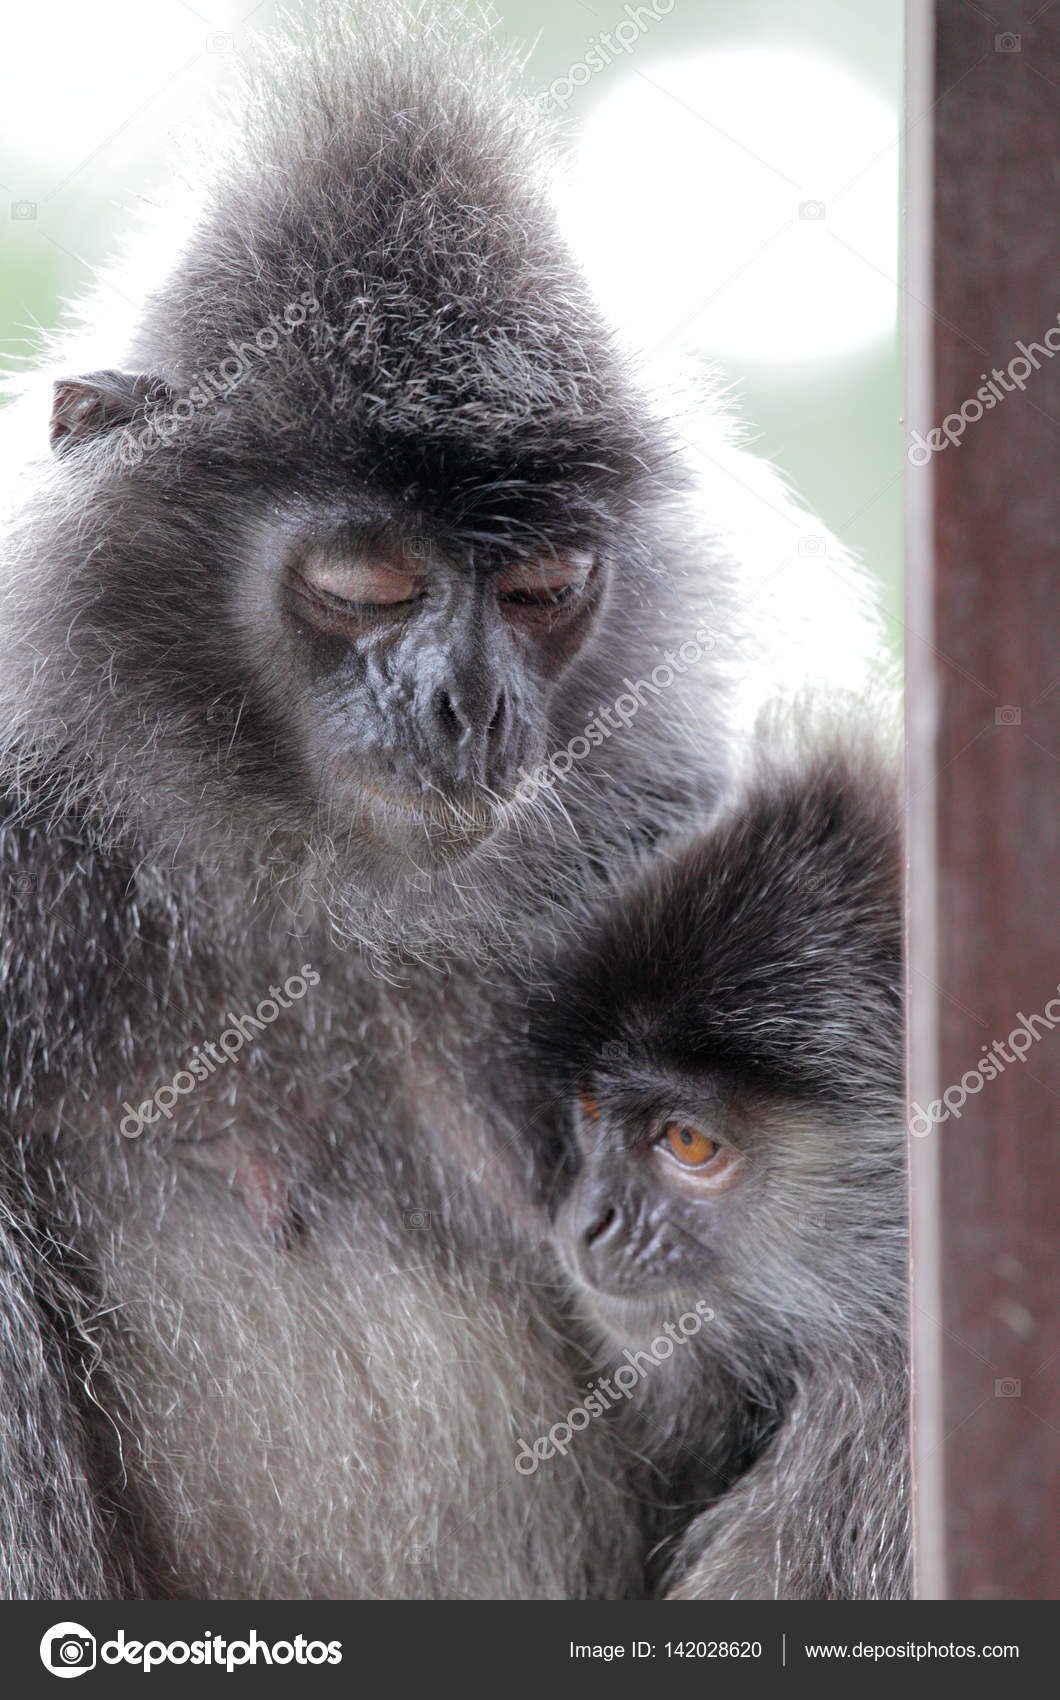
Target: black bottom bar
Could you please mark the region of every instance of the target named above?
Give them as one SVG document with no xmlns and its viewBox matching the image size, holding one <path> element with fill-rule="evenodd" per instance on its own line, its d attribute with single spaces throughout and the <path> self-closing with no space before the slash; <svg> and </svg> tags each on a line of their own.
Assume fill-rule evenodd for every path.
<svg viewBox="0 0 1060 1700">
<path fill-rule="evenodd" d="M 798 1695 L 812 1682 L 816 1693 L 859 1693 L 875 1670 L 888 1672 L 890 1692 L 927 1694 L 956 1679 L 961 1694 L 1003 1694 L 1028 1677 L 1043 1681 L 1051 1669 L 1056 1615 L 1046 1604 L 1019 1602 L 884 1604 L 856 1603 L 490 1603 L 324 1602 L 302 1603 L 117 1603 L 109 1604 L 6 1604 L 0 1611 L 9 1693 L 55 1696 L 55 1678 L 82 1681 L 77 1700 L 156 1682 L 158 1693 L 219 1694 L 349 1692 L 354 1684 L 397 1688 L 480 1692 L 485 1682 L 503 1700 L 509 1683 L 521 1696 L 540 1683 L 580 1696 L 621 1694 L 641 1685 L 645 1694 L 784 1694 L 789 1680 Z"/>
</svg>

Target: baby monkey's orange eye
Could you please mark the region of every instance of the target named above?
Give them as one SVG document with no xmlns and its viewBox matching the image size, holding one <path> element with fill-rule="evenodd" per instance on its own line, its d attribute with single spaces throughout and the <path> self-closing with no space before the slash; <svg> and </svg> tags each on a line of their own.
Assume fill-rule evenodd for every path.
<svg viewBox="0 0 1060 1700">
<path fill-rule="evenodd" d="M 600 1120 L 600 1107 L 598 1103 L 585 1088 L 578 1087 L 578 1096 L 585 1116 L 592 1121 Z"/>
<path fill-rule="evenodd" d="M 717 1143 L 693 1126 L 677 1121 L 666 1123 L 659 1141 L 664 1145 L 678 1162 L 688 1168 L 699 1168 L 710 1162 L 717 1154 L 720 1148 Z"/>
</svg>

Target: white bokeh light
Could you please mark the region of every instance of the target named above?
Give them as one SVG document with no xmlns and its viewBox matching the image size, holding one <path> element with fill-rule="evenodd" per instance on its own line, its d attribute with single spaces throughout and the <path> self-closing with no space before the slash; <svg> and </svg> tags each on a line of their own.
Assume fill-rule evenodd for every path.
<svg viewBox="0 0 1060 1700">
<path fill-rule="evenodd" d="M 99 161 L 103 172 L 110 167 L 114 149 L 160 140 L 160 128 L 201 97 L 202 89 L 217 79 L 240 39 L 225 32 L 225 17 L 236 10 L 231 0 L 210 0 L 210 18 L 186 5 L 145 6 L 141 0 L 50 0 L 46 8 L 10 7 L 4 19 L 5 74 L 4 98 L 0 112 L 0 178 L 29 195 L 75 172 L 86 172 L 79 191 L 87 194 Z"/>
<path fill-rule="evenodd" d="M 898 210 L 897 124 L 894 112 L 835 65 L 794 51 L 745 49 L 648 64 L 630 73 L 587 118 L 559 199 L 565 229 L 610 316 L 647 352 L 685 342 L 720 356 L 749 361 L 792 361 L 836 355 L 891 331 L 895 319 Z"/>
</svg>

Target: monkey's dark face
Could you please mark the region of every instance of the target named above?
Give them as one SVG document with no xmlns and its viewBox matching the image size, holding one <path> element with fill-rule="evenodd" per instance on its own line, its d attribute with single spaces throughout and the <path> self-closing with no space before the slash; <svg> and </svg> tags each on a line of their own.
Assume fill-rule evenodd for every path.
<svg viewBox="0 0 1060 1700">
<path fill-rule="evenodd" d="M 559 1165 L 550 1153 L 552 1242 L 590 1318 L 618 1341 L 655 1329 L 696 1301 L 707 1300 L 719 1326 L 733 1324 L 735 1342 L 750 1318 L 785 1330 L 810 1315 L 821 1328 L 835 1321 L 837 1292 L 848 1291 L 853 1267 L 862 1267 L 866 1284 L 902 1242 L 893 1225 L 901 1216 L 902 1174 L 900 1134 L 849 1108 L 837 1121 L 825 1100 L 796 1095 L 751 1063 L 708 1062 L 699 1050 L 679 1060 L 662 1030 L 651 1043 L 609 1041 L 592 1063 L 579 1069 L 580 1086 L 570 1094 Z"/>
<path fill-rule="evenodd" d="M 301 758 L 331 832 L 357 831 L 392 850 L 407 847 L 414 859 L 448 859 L 495 833 L 520 781 L 547 753 L 551 693 L 558 679 L 584 643 L 600 605 L 604 570 L 589 550 L 543 548 L 532 558 L 494 552 L 484 559 L 438 540 L 415 537 L 388 520 L 324 520 L 295 510 L 267 527 L 250 588 L 242 592 L 242 616 L 252 645 L 274 657 L 273 673 L 282 680 Z"/>
<path fill-rule="evenodd" d="M 492 839 L 516 842 L 538 770 L 556 740 L 558 689 L 600 618 L 619 523 L 597 499 L 578 517 L 569 484 L 484 474 L 478 509 L 470 473 L 452 501 L 413 467 L 387 464 L 390 483 L 372 482 L 352 469 L 271 462 L 259 441 L 248 479 L 235 451 L 245 441 L 230 418 L 230 461 L 183 444 L 179 462 L 163 443 L 116 472 L 114 489 L 98 507 L 98 555 L 108 566 L 92 584 L 87 628 L 105 659 L 116 703 L 129 699 L 137 719 L 167 715 L 194 732 L 192 755 L 207 783 L 190 782 L 199 802 L 173 804 L 174 815 L 202 815 L 206 799 L 227 783 L 222 836 L 242 831 L 325 874 L 330 899 L 405 914 L 420 895 L 427 908 L 456 890 L 446 871 Z M 117 426 L 140 421 L 149 398 L 169 393 L 156 380 L 109 372 L 58 385 L 51 426 L 57 453 L 79 468 L 103 467 Z M 143 786 L 148 807 L 166 808 L 166 788 Z M 164 686 L 165 700 L 144 711 L 142 699 Z M 625 559 L 635 553 L 625 528 Z"/>
<path fill-rule="evenodd" d="M 555 1235 L 562 1260 L 579 1285 L 590 1290 L 606 1314 L 608 1301 L 616 1301 L 621 1309 L 641 1303 L 657 1311 L 661 1295 L 702 1295 L 726 1257 L 743 1215 L 741 1196 L 753 1182 L 750 1103 L 724 1081 L 707 1077 L 670 1080 L 639 1079 L 634 1085 L 613 1083 L 605 1076 L 585 1081 L 572 1108 L 572 1151 L 555 1216 Z"/>
</svg>

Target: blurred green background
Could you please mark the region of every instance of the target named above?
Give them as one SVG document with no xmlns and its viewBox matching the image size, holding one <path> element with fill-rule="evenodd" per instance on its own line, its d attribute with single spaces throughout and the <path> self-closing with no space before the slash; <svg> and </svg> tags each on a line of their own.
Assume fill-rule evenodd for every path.
<svg viewBox="0 0 1060 1700">
<path fill-rule="evenodd" d="M 813 509 L 872 569 L 893 641 L 898 648 L 901 438 L 896 329 L 898 118 L 901 90 L 902 6 L 892 0 L 653 0 L 643 5 L 583 0 L 502 0 L 473 25 L 531 48 L 525 77 L 569 143 L 569 173 L 561 199 L 566 227 L 606 305 L 638 351 L 667 360 L 680 378 L 715 369 L 758 452 L 776 461 Z M 0 356 L 8 365 L 31 353 L 37 328 L 59 323 L 63 298 L 82 290 L 141 199 L 161 199 L 181 132 L 203 110 L 223 102 L 226 81 L 255 32 L 283 26 L 280 5 L 176 0 L 51 0 L 39 8 L 9 9 L 0 133 Z M 312 17 L 312 0 L 288 0 L 288 11 Z"/>
</svg>

